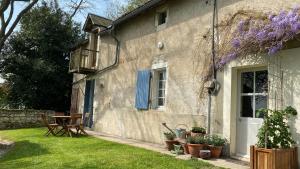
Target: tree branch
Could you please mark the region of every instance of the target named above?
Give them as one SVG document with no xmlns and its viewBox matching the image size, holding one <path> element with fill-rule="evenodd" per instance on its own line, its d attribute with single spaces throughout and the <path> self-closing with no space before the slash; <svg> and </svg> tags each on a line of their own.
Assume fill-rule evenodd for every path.
<svg viewBox="0 0 300 169">
<path fill-rule="evenodd" d="M 12 25 L 6 33 L 6 29 L 2 30 L 1 29 L 1 34 L 5 36 L 0 36 L 0 53 L 4 45 L 4 43 L 7 39 L 12 33 L 15 28 L 21 19 L 23 15 L 29 11 L 38 1 L 39 0 L 33 0 L 32 2 L 19 13 L 16 18 L 12 24 Z M 10 0 L 3 0 L 1 6 L 4 2 L 5 4 L 4 5 L 8 5 L 5 3 L 7 1 L 10 2 Z M 9 5 L 7 7 L 5 6 L 6 8 L 3 12 L 7 9 Z M 0 13 L 2 8 L 3 9 L 5 9 L 1 7 L 1 8 L 0 9 Z"/>
<path fill-rule="evenodd" d="M 78 3 L 73 3 L 76 4 L 74 8 L 74 10 L 72 14 L 70 16 L 72 19 L 74 17 L 80 8 L 83 3 L 84 0 L 79 0 L 81 1 L 77 4 Z"/>
<path fill-rule="evenodd" d="M 8 18 L 5 22 L 5 24 L 4 28 L 5 30 L 11 20 L 13 15 L 14 9 L 14 1 L 11 1 L 11 5 L 10 12 Z"/>
<path fill-rule="evenodd" d="M 11 1 L 12 0 L 2 0 L 0 7 L 0 14 L 4 13 L 4 11 L 6 11 L 9 6 L 9 5 Z"/>
</svg>

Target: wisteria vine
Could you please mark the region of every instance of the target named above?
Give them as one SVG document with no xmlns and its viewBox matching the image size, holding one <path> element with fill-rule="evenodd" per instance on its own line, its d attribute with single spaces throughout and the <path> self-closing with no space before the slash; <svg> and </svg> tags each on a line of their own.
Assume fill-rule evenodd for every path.
<svg viewBox="0 0 300 169">
<path fill-rule="evenodd" d="M 297 36 L 300 32 L 300 24 L 299 7 L 296 7 L 288 11 L 282 11 L 277 14 L 268 14 L 266 13 L 257 18 L 253 17 L 249 17 L 245 19 L 240 20 L 235 29 L 231 37 L 230 42 L 230 46 L 227 51 L 223 52 L 217 62 L 217 69 L 222 69 L 226 64 L 239 57 L 244 56 L 251 54 L 264 53 L 268 53 L 270 56 L 275 54 L 285 47 L 286 42 L 297 38 Z"/>
</svg>

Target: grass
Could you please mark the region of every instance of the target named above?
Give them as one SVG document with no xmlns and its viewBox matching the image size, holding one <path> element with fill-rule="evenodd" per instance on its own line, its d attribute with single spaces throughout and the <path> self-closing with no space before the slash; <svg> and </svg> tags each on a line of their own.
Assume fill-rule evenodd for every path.
<svg viewBox="0 0 300 169">
<path fill-rule="evenodd" d="M 92 137 L 79 137 L 75 138 L 63 137 L 46 137 L 42 135 L 47 131 L 43 128 L 36 128 L 34 129 L 28 129 L 8 130 L 0 131 L 0 136 L 1 138 L 15 141 L 15 147 L 0 159 L 0 169 L 105 169 L 151 169 L 149 168 L 160 169 L 219 169 L 205 162 L 194 160 L 189 160 L 187 161 L 175 159 L 174 157 L 143 149 L 131 146 L 107 141 Z"/>
</svg>

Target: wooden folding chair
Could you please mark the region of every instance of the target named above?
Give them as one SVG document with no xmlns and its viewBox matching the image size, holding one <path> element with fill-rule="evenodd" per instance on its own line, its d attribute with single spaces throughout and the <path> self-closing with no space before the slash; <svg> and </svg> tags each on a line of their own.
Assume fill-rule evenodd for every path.
<svg viewBox="0 0 300 169">
<path fill-rule="evenodd" d="M 48 130 L 45 134 L 46 136 L 50 136 L 48 135 L 51 134 L 54 136 L 56 135 L 55 131 L 56 131 L 59 125 L 55 123 L 51 124 L 49 124 L 47 118 L 45 114 L 41 114 L 42 121 L 44 124 L 48 129 Z"/>
<path fill-rule="evenodd" d="M 79 132 L 83 132 L 84 134 L 88 134 L 84 131 L 82 123 L 82 114 L 73 113 L 72 115 L 71 113 L 71 122 L 70 124 L 66 126 L 67 132 L 71 138 L 72 136 L 73 133 L 75 133 L 71 130 L 74 129 L 76 130 L 76 135 L 80 134 L 79 133 Z"/>
</svg>

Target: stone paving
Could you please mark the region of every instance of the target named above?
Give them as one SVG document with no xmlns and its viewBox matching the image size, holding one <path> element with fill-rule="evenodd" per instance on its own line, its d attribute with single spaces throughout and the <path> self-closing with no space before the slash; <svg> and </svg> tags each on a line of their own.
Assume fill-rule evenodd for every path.
<svg viewBox="0 0 300 169">
<path fill-rule="evenodd" d="M 144 142 L 136 140 L 131 139 L 127 139 L 101 133 L 99 133 L 92 131 L 87 131 L 89 135 L 106 140 L 115 142 L 134 146 L 158 152 L 165 154 L 171 155 L 178 159 L 187 160 L 191 159 L 191 155 L 175 155 L 165 149 L 166 148 L 162 145 L 151 143 Z M 223 159 L 216 159 L 204 160 L 199 158 L 199 160 L 201 160 L 209 163 L 213 165 L 226 168 L 237 169 L 248 169 L 250 168 L 248 162 L 245 162 L 229 158 Z"/>
<path fill-rule="evenodd" d="M 0 158 L 8 151 L 14 146 L 14 142 L 6 140 L 4 140 L 0 138 Z"/>
</svg>

